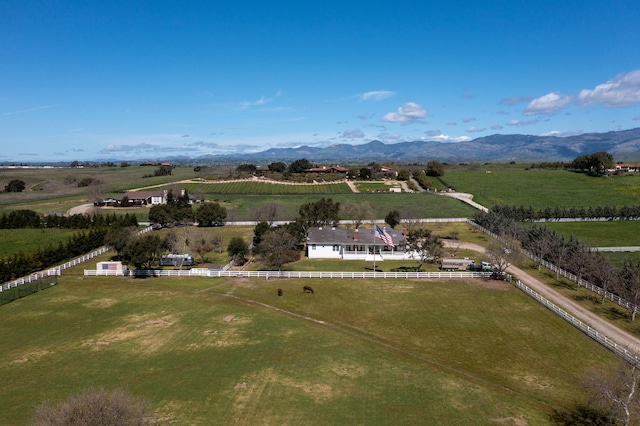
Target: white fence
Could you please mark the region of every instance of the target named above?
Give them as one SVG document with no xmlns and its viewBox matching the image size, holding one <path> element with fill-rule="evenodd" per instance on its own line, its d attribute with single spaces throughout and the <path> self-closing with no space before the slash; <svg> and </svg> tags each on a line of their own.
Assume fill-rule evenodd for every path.
<svg viewBox="0 0 640 426">
<path fill-rule="evenodd" d="M 110 250 L 110 248 L 104 246 L 90 253 L 89 253 L 58 266 L 42 271 L 34 273 L 0 285 L 0 292 L 28 283 L 36 281 L 45 277 L 59 276 L 62 271 L 71 267 L 78 265 L 96 257 Z M 137 236 L 148 232 L 152 230 L 150 226 L 137 232 Z"/>
<path fill-rule="evenodd" d="M 195 268 L 190 270 L 127 270 L 123 271 L 109 270 L 84 270 L 84 276 L 107 276 L 160 277 L 213 277 L 262 278 L 266 279 L 275 278 L 288 278 L 303 279 L 308 278 L 363 279 L 373 278 L 390 279 L 410 279 L 441 278 L 450 279 L 473 278 L 490 278 L 491 272 L 473 272 L 467 271 L 453 272 L 375 272 L 371 271 L 357 272 L 298 271 L 245 271 L 211 270 L 200 268 Z M 512 278 L 507 275 L 506 279 Z"/>
<path fill-rule="evenodd" d="M 607 348 L 628 361 L 637 364 L 640 360 L 637 355 L 633 353 L 614 341 L 555 305 L 551 302 L 527 286 L 519 280 L 517 280 L 517 287 L 534 299 L 565 320 Z"/>
</svg>

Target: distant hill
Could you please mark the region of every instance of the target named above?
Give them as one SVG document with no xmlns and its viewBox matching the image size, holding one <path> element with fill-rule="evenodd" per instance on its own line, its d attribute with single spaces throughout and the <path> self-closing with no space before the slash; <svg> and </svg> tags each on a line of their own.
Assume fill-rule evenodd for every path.
<svg viewBox="0 0 640 426">
<path fill-rule="evenodd" d="M 431 141 L 419 141 L 388 144 L 376 141 L 358 145 L 344 144 L 333 145 L 323 148 L 304 146 L 296 148 L 275 148 L 252 154 L 238 154 L 231 156 L 219 156 L 201 157 L 196 160 L 211 162 L 218 162 L 222 160 L 226 163 L 240 162 L 265 163 L 276 161 L 291 161 L 304 158 L 316 163 L 359 164 L 371 162 L 422 163 L 432 160 L 438 160 L 444 162 L 459 162 L 490 161 L 494 162 L 517 161 L 570 161 L 578 156 L 599 151 L 605 151 L 611 153 L 616 161 L 629 162 L 640 162 L 640 127 L 630 130 L 601 133 L 590 133 L 567 137 L 520 135 L 494 135 L 478 138 L 467 142 L 447 143 Z"/>
</svg>

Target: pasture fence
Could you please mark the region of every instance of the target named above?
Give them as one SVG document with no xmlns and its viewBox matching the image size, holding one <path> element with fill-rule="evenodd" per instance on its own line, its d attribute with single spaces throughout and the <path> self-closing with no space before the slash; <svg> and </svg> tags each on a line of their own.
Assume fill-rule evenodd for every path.
<svg viewBox="0 0 640 426">
<path fill-rule="evenodd" d="M 521 253 L 553 272 L 577 284 L 577 285 L 595 293 L 601 297 L 603 297 L 628 310 L 629 312 L 638 311 L 638 305 L 624 299 L 616 294 L 609 292 L 594 284 L 577 276 L 574 274 L 559 267 L 552 263 L 540 258 L 528 251 L 520 248 Z M 468 220 L 469 224 L 495 239 L 500 240 L 499 236 L 470 220 Z"/>
<path fill-rule="evenodd" d="M 367 271 L 357 272 L 335 271 L 254 271 L 220 270 L 211 270 L 203 268 L 193 268 L 189 270 L 161 270 L 157 269 L 147 270 L 84 270 L 84 276 L 121 276 L 146 277 L 207 277 L 216 278 L 220 277 L 243 278 L 262 278 L 266 280 L 273 278 L 292 278 L 297 279 L 320 278 L 347 279 L 369 279 L 373 278 L 386 279 L 436 279 L 440 278 L 449 279 L 480 278 L 489 279 L 491 272 L 454 271 L 444 272 L 381 272 Z M 506 274 L 505 279 L 511 281 L 511 276 Z"/>
<path fill-rule="evenodd" d="M 0 285 L 0 292 L 2 292 L 27 284 L 33 283 L 39 280 L 46 278 L 59 276 L 63 270 L 76 266 L 101 255 L 110 250 L 108 246 L 103 246 L 89 253 L 55 267 L 49 268 L 45 270 L 33 273 L 29 275 L 4 283 Z M 137 232 L 136 235 L 142 235 L 152 230 L 152 227 L 149 226 Z"/>
<path fill-rule="evenodd" d="M 517 279 L 516 286 L 525 293 L 584 333 L 602 345 L 627 361 L 636 365 L 640 362 L 639 356 L 632 352 L 622 345 L 619 344 L 612 339 L 576 318 L 557 306 Z"/>
</svg>

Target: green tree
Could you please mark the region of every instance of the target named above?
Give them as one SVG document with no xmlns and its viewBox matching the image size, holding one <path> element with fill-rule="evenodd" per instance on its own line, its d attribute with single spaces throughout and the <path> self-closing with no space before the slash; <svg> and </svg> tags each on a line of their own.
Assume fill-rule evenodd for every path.
<svg viewBox="0 0 640 426">
<path fill-rule="evenodd" d="M 200 205 L 196 212 L 196 219 L 198 222 L 199 226 L 209 226 L 215 223 L 223 223 L 227 216 L 227 210 L 217 202 L 210 202 L 208 203 L 204 203 Z"/>
<path fill-rule="evenodd" d="M 360 167 L 358 174 L 359 178 L 363 180 L 367 180 L 371 179 L 372 175 L 372 169 L 368 167 L 362 167 L 361 169 Z"/>
<path fill-rule="evenodd" d="M 265 233 L 271 229 L 269 222 L 265 221 L 259 221 L 261 222 L 257 223 L 254 229 L 253 244 L 257 253 L 258 249 L 258 248 L 262 240 L 262 238 Z"/>
<path fill-rule="evenodd" d="M 241 173 L 255 173 L 257 169 L 256 165 L 252 164 L 242 164 L 236 167 L 236 172 Z"/>
<path fill-rule="evenodd" d="M 308 203 L 301 206 L 299 210 L 299 217 L 301 222 L 304 226 L 306 232 L 311 227 L 318 227 L 330 225 L 337 225 L 339 221 L 340 202 L 333 202 L 331 198 L 325 199 L 324 197 L 314 203 Z"/>
<path fill-rule="evenodd" d="M 232 258 L 236 264 L 243 265 L 246 261 L 246 257 L 249 252 L 249 247 L 245 240 L 241 237 L 233 237 L 230 241 L 227 248 L 227 252 Z"/>
<path fill-rule="evenodd" d="M 296 160 L 289 165 L 288 170 L 291 173 L 301 173 L 308 169 L 312 168 L 314 166 L 313 165 L 310 161 L 305 158 L 301 159 Z"/>
<path fill-rule="evenodd" d="M 442 163 L 436 160 L 435 160 L 427 162 L 426 170 L 425 172 L 427 176 L 437 177 L 444 176 L 445 171 L 444 166 Z"/>
<path fill-rule="evenodd" d="M 576 170 L 581 170 L 599 174 L 603 174 L 614 165 L 613 155 L 603 151 L 579 156 L 571 162 L 570 167 Z"/>
<path fill-rule="evenodd" d="M 128 243 L 133 237 L 132 234 L 134 230 L 132 227 L 110 227 L 105 236 L 104 240 L 104 244 L 114 249 L 118 258 L 121 253 Z"/>
<path fill-rule="evenodd" d="M 387 223 L 392 229 L 396 227 L 401 221 L 401 216 L 399 211 L 395 210 L 391 210 L 385 217 L 385 223 Z"/>
<path fill-rule="evenodd" d="M 5 184 L 5 192 L 22 192 L 25 188 L 25 182 L 21 180 L 16 179 L 12 179 L 6 186 Z"/>
<path fill-rule="evenodd" d="M 409 170 L 405 169 L 402 169 L 398 171 L 397 179 L 403 181 L 409 181 L 411 177 L 411 174 Z"/>
<path fill-rule="evenodd" d="M 283 162 L 273 162 L 268 165 L 268 170 L 272 172 L 279 173 L 281 173 L 287 170 L 287 165 Z"/>
<path fill-rule="evenodd" d="M 153 223 L 158 223 L 164 225 L 171 222 L 175 221 L 174 219 L 172 206 L 165 204 L 163 205 L 155 205 L 150 208 L 148 213 L 149 217 L 149 221 Z"/>
<path fill-rule="evenodd" d="M 154 261 L 159 258 L 160 254 L 167 249 L 167 241 L 156 234 L 146 234 L 146 235 L 138 237 L 130 241 L 124 248 L 122 252 L 122 257 L 124 261 L 135 266 L 138 269 L 150 269 Z"/>
</svg>

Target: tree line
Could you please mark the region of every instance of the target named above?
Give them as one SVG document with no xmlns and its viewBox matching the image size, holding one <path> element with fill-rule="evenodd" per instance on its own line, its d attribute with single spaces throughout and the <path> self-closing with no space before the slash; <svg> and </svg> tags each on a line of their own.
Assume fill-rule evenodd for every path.
<svg viewBox="0 0 640 426">
<path fill-rule="evenodd" d="M 70 216 L 40 215 L 36 212 L 31 210 L 16 210 L 0 216 L 0 229 L 51 228 L 80 229 L 84 231 L 73 235 L 57 245 L 43 245 L 28 252 L 21 252 L 11 255 L 0 256 L 0 282 L 9 281 L 55 265 L 71 258 L 85 254 L 103 245 L 106 236 L 110 230 L 125 229 L 130 233 L 138 226 L 137 218 L 134 214 L 118 215 L 113 214 L 103 215 L 74 215 Z"/>
<path fill-rule="evenodd" d="M 640 219 L 640 205 L 608 206 L 571 207 L 567 208 L 557 206 L 553 207 L 548 206 L 543 209 L 535 209 L 531 206 L 526 207 L 522 205 L 518 206 L 512 205 L 496 205 L 491 207 L 491 211 L 501 216 L 507 217 L 519 222 L 539 220 L 558 220 L 563 218 L 592 219 L 623 220 L 636 220 Z"/>
<path fill-rule="evenodd" d="M 0 229 L 41 228 L 83 229 L 109 227 L 137 226 L 138 224 L 136 216 L 132 214 L 119 215 L 113 214 L 101 215 L 88 215 L 78 214 L 69 216 L 49 215 L 41 215 L 32 210 L 17 210 L 6 213 L 3 213 L 0 217 Z"/>
<path fill-rule="evenodd" d="M 51 245 L 43 246 L 29 252 L 21 252 L 11 255 L 6 255 L 0 256 L 0 282 L 5 282 L 22 277 L 34 272 L 42 270 L 65 261 L 71 258 L 82 255 L 95 249 L 101 246 L 107 231 L 106 227 L 94 228 L 88 231 L 83 231 L 68 238 L 66 242 L 61 242 L 55 246 Z"/>
<path fill-rule="evenodd" d="M 640 261 L 625 260 L 621 268 L 616 268 L 602 253 L 595 251 L 572 236 L 568 238 L 545 226 L 538 224 L 528 227 L 523 226 L 511 217 L 500 214 L 501 209 L 493 209 L 486 213 L 478 212 L 474 217 L 474 221 L 485 228 L 501 237 L 504 241 L 517 241 L 521 247 L 531 253 L 539 260 L 539 269 L 543 260 L 571 273 L 577 277 L 576 290 L 580 289 L 580 283 L 583 279 L 590 282 L 608 292 L 613 293 L 630 302 L 629 309 L 631 320 L 635 320 L 636 311 L 640 305 Z M 604 293 L 600 302 L 604 303 L 605 299 Z"/>
</svg>

